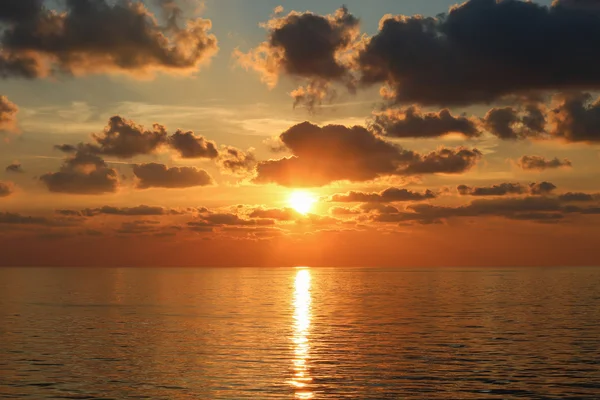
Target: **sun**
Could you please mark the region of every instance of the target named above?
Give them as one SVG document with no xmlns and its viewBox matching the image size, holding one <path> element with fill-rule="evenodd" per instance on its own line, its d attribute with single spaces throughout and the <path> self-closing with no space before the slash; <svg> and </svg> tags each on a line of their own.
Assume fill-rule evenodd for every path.
<svg viewBox="0 0 600 400">
<path fill-rule="evenodd" d="M 316 201 L 315 197 L 309 193 L 305 191 L 294 191 L 290 196 L 288 201 L 291 207 L 299 213 L 305 214 L 311 211 L 313 205 Z"/>
</svg>

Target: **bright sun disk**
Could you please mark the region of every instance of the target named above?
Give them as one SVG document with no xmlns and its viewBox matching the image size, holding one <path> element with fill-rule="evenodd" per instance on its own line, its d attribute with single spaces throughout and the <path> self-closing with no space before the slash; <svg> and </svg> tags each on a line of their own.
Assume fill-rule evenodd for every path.
<svg viewBox="0 0 600 400">
<path fill-rule="evenodd" d="M 306 214 L 311 210 L 313 205 L 317 201 L 310 193 L 303 191 L 295 191 L 290 195 L 289 199 L 289 203 L 292 208 L 298 212 L 302 214 Z"/>
</svg>

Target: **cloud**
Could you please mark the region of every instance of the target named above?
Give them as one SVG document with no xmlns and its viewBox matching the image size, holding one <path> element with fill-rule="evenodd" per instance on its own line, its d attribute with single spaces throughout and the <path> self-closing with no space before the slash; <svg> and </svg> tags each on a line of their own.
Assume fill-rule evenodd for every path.
<svg viewBox="0 0 600 400">
<path fill-rule="evenodd" d="M 257 208 L 252 211 L 249 216 L 250 218 L 269 219 L 283 221 L 290 221 L 298 219 L 301 215 L 293 209 L 289 208 L 280 208 L 269 209 Z"/>
<path fill-rule="evenodd" d="M 167 133 L 164 126 L 156 124 L 153 126 L 153 130 L 145 130 L 142 126 L 118 116 L 113 116 L 109 121 L 108 125 L 102 134 L 93 134 L 92 136 L 97 144 L 87 145 L 90 151 L 106 155 L 110 155 L 122 158 L 130 158 L 136 155 L 151 154 L 160 146 L 165 144 L 167 139 Z"/>
<path fill-rule="evenodd" d="M 329 213 L 334 216 L 339 217 L 346 217 L 348 216 L 360 214 L 361 212 L 360 210 L 343 207 L 336 206 L 329 209 Z"/>
<path fill-rule="evenodd" d="M 420 223 L 434 223 L 444 219 L 462 217 L 471 217 L 494 216 L 520 220 L 544 221 L 561 219 L 563 209 L 559 200 L 555 198 L 535 196 L 534 197 L 514 198 L 481 199 L 475 200 L 465 206 L 451 207 L 423 204 L 412 205 L 408 207 L 409 212 L 400 212 L 395 214 L 375 215 L 371 219 L 380 222 L 401 222 L 416 221 Z"/>
<path fill-rule="evenodd" d="M 205 139 L 201 136 L 196 136 L 192 131 L 184 132 L 178 130 L 178 131 L 169 137 L 169 142 L 172 148 L 176 150 L 181 156 L 183 158 L 191 159 L 196 158 L 206 158 L 213 159 L 219 156 L 215 143 Z"/>
<path fill-rule="evenodd" d="M 163 164 L 151 163 L 146 164 L 133 165 L 133 173 L 138 179 L 137 188 L 141 189 L 156 188 L 184 188 L 200 186 L 207 186 L 213 184 L 213 180 L 206 171 L 193 167 L 175 167 L 169 168 Z"/>
<path fill-rule="evenodd" d="M 24 171 L 21 164 L 17 162 L 14 162 L 6 167 L 5 170 L 8 173 L 24 173 Z"/>
<path fill-rule="evenodd" d="M 54 173 L 48 173 L 43 175 L 39 178 L 47 187 L 49 191 L 57 193 L 84 194 L 95 195 L 117 192 L 119 186 L 119 178 L 116 170 L 109 167 L 103 159 L 96 155 L 80 150 L 74 155 L 66 159 L 59 171 Z"/>
<path fill-rule="evenodd" d="M 531 2 L 511 0 L 471 0 L 451 8 L 447 15 L 437 18 L 418 16 L 385 16 L 380 23 L 379 32 L 368 40 L 357 58 L 362 82 L 365 86 L 382 82 L 387 88 L 382 92 L 393 101 L 437 105 L 463 105 L 490 102 L 511 94 L 527 94 L 532 92 L 586 88 L 600 88 L 600 76 L 594 67 L 596 50 L 600 45 L 600 26 L 597 13 L 575 7 L 566 7 L 562 3 L 547 7 Z"/>
<path fill-rule="evenodd" d="M 548 169 L 553 169 L 565 167 L 572 167 L 572 163 L 567 159 L 561 160 L 557 158 L 551 159 L 547 159 L 541 156 L 533 155 L 524 155 L 517 161 L 517 165 L 521 168 L 525 170 L 531 170 L 542 171 Z"/>
<path fill-rule="evenodd" d="M 195 220 L 187 223 L 189 229 L 198 232 L 209 232 L 213 231 L 213 228 L 220 227 L 231 227 L 244 226 L 248 227 L 257 226 L 270 226 L 275 224 L 275 221 L 271 219 L 244 219 L 235 214 L 227 213 L 204 213 Z"/>
<path fill-rule="evenodd" d="M 490 187 L 471 187 L 464 185 L 459 185 L 457 189 L 460 195 L 481 196 L 502 196 L 512 194 L 522 194 L 528 192 L 528 187 L 518 183 L 501 183 L 503 184 L 493 185 Z"/>
<path fill-rule="evenodd" d="M 557 187 L 553 184 L 549 182 L 544 181 L 544 182 L 535 183 L 531 183 L 529 186 L 530 193 L 533 195 L 542 195 L 549 194 L 554 191 Z"/>
<path fill-rule="evenodd" d="M 93 209 L 85 209 L 79 212 L 70 210 L 59 210 L 60 213 L 68 215 L 70 213 L 77 213 L 84 216 L 91 217 L 102 214 L 104 215 L 127 216 L 157 216 L 169 214 L 169 210 L 159 206 L 155 206 L 139 205 L 141 206 L 129 207 L 121 207 L 105 206 Z"/>
<path fill-rule="evenodd" d="M 513 140 L 531 137 L 541 136 L 545 131 L 546 121 L 546 116 L 538 104 L 527 104 L 522 112 L 513 107 L 493 108 L 487 113 L 483 119 L 483 124 L 492 134 L 501 139 L 506 140 Z"/>
<path fill-rule="evenodd" d="M 477 137 L 481 134 L 475 121 L 463 116 L 453 116 L 448 109 L 444 109 L 436 113 L 435 112 L 423 113 L 417 106 L 411 106 L 405 110 L 397 109 L 389 109 L 381 113 L 376 113 L 370 126 L 377 133 L 391 137 L 406 138 L 431 138 L 443 136 L 452 133 L 459 133 L 467 137 Z"/>
<path fill-rule="evenodd" d="M 322 127 L 305 122 L 292 127 L 280 135 L 280 142 L 294 155 L 290 157 L 258 162 L 255 183 L 276 183 L 283 186 L 300 187 L 322 186 L 337 181 L 369 181 L 383 176 L 398 175 L 412 175 L 438 173 L 459 173 L 470 169 L 482 155 L 477 149 L 469 150 L 464 148 L 452 149 L 441 148 L 428 154 L 422 155 L 387 142 L 361 126 L 348 127 L 340 125 L 327 125 Z"/>
<path fill-rule="evenodd" d="M 592 102 L 592 96 L 587 93 L 576 93 L 574 94 L 559 94 L 554 97 L 554 101 L 555 105 L 551 111 L 551 124 L 552 126 L 550 134 L 554 137 L 563 139 L 569 142 L 584 142 L 595 143 L 600 142 L 600 98 Z"/>
<path fill-rule="evenodd" d="M 459 185 L 457 189 L 460 195 L 481 196 L 496 196 L 517 195 L 526 194 L 539 195 L 548 194 L 555 190 L 556 186 L 549 182 L 541 182 L 539 183 L 532 183 L 528 185 L 524 185 L 519 183 L 503 183 L 485 187 L 472 187 L 465 185 Z"/>
<path fill-rule="evenodd" d="M 219 161 L 224 170 L 230 173 L 238 175 L 243 175 L 252 171 L 256 166 L 257 162 L 256 158 L 251 149 L 245 152 L 236 148 L 229 146 L 223 146 Z"/>
<path fill-rule="evenodd" d="M 10 196 L 13 192 L 13 184 L 10 182 L 0 182 L 0 198 Z"/>
<path fill-rule="evenodd" d="M 155 154 L 163 148 L 170 148 L 176 151 L 182 158 L 188 159 L 203 158 L 214 159 L 220 156 L 215 143 L 195 134 L 190 131 L 185 132 L 178 130 L 170 136 L 165 126 L 157 123 L 153 124 L 152 129 L 148 129 L 143 126 L 119 116 L 114 116 L 109 119 L 108 124 L 102 132 L 92 134 L 93 143 L 80 143 L 76 145 L 65 144 L 53 146 L 58 150 L 67 153 L 74 153 L 79 150 L 88 153 L 114 156 L 120 158 L 130 158 L 141 155 Z"/>
<path fill-rule="evenodd" d="M 591 194 L 579 192 L 568 192 L 563 194 L 559 195 L 559 200 L 566 202 L 595 202 L 600 200 L 600 194 Z"/>
<path fill-rule="evenodd" d="M 329 199 L 330 202 L 357 202 L 380 203 L 397 202 L 420 201 L 437 198 L 437 196 L 434 192 L 427 190 L 423 193 L 411 191 L 407 189 L 389 188 L 377 193 L 369 193 L 353 191 L 343 194 L 334 194 Z"/>
<path fill-rule="evenodd" d="M 24 216 L 18 213 L 0 212 L 0 224 L 23 225 L 50 225 L 50 220 L 44 217 Z"/>
<path fill-rule="evenodd" d="M 479 150 L 460 147 L 456 149 L 442 148 L 421 156 L 416 160 L 412 162 L 403 170 L 403 174 L 408 175 L 433 174 L 437 173 L 454 174 L 459 174 L 469 170 L 482 158 L 482 154 Z"/>
<path fill-rule="evenodd" d="M 146 76 L 155 72 L 176 73 L 191 73 L 196 71 L 218 51 L 216 36 L 209 34 L 212 21 L 200 18 L 190 19 L 181 24 L 179 11 L 173 8 L 165 26 L 159 25 L 157 19 L 140 1 L 66 0 L 64 12 L 47 8 L 51 2 L 41 0 L 9 1 L 8 5 L 4 4 L 0 16 L 4 29 L 0 45 L 0 76 L 11 77 L 39 78 L 61 74 L 82 75 L 100 73 L 126 73 L 133 76 Z"/>
<path fill-rule="evenodd" d="M 19 110 L 19 109 L 15 104 L 8 100 L 7 96 L 0 96 L 0 131 L 12 131 L 16 129 L 16 116 Z"/>
<path fill-rule="evenodd" d="M 328 83 L 332 81 L 340 82 L 348 86 L 353 86 L 349 60 L 346 56 L 356 44 L 359 34 L 359 20 L 342 7 L 333 14 L 322 16 L 309 12 L 302 13 L 292 12 L 284 16 L 277 15 L 263 25 L 268 31 L 268 39 L 256 48 L 245 54 L 238 50 L 234 54 L 243 67 L 254 70 L 261 74 L 262 80 L 274 88 L 281 74 L 306 79 L 309 83 L 306 87 L 296 90 L 293 95 L 297 103 L 303 102 L 309 105 L 319 103 L 326 95 L 329 89 Z"/>
<path fill-rule="evenodd" d="M 159 226 L 160 222 L 156 221 L 148 220 L 136 220 L 134 221 L 129 221 L 121 223 L 121 227 L 115 231 L 119 234 L 126 234 L 141 235 L 149 233 L 155 233 L 159 232 Z"/>
</svg>

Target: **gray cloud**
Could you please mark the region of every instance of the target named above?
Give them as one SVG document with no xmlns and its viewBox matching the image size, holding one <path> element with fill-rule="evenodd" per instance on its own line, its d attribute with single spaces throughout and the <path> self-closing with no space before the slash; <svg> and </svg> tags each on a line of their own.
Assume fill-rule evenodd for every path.
<svg viewBox="0 0 600 400">
<path fill-rule="evenodd" d="M 562 2 L 549 7 L 530 2 L 511 0 L 471 0 L 451 8 L 447 15 L 437 18 L 417 16 L 387 16 L 381 21 L 379 32 L 368 40 L 358 59 L 363 85 L 382 83 L 387 85 L 384 95 L 397 102 L 445 105 L 463 105 L 493 101 L 510 94 L 526 94 L 538 91 L 600 88 L 600 75 L 596 72 L 594 56 L 590 57 L 600 45 L 600 26 L 597 13 L 577 7 L 568 7 Z"/>
<path fill-rule="evenodd" d="M 5 168 L 5 171 L 9 173 L 24 173 L 24 171 L 21 164 L 17 162 L 16 162 L 9 165 Z"/>
<path fill-rule="evenodd" d="M 269 219 L 283 221 L 289 221 L 298 219 L 301 215 L 293 209 L 289 208 L 273 209 L 258 208 L 253 210 L 249 216 L 250 218 Z"/>
<path fill-rule="evenodd" d="M 548 169 L 553 169 L 565 167 L 572 167 L 572 162 L 566 159 L 561 160 L 557 158 L 551 159 L 547 159 L 541 156 L 531 155 L 525 155 L 518 160 L 517 165 L 521 168 L 525 170 L 535 170 L 540 171 Z"/>
<path fill-rule="evenodd" d="M 81 215 L 90 217 L 102 214 L 106 215 L 125 216 L 157 216 L 169 214 L 168 210 L 159 206 L 155 206 L 139 205 L 141 206 L 129 207 L 121 207 L 105 206 L 93 209 L 85 209 L 77 213 Z M 69 210 L 59 210 L 63 212 L 74 212 Z"/>
<path fill-rule="evenodd" d="M 0 182 L 0 198 L 10 196 L 13 192 L 13 184 L 9 182 Z"/>
<path fill-rule="evenodd" d="M 545 131 L 546 121 L 546 116 L 538 104 L 527 104 L 522 111 L 512 107 L 494 108 L 489 111 L 483 119 L 483 124 L 492 134 L 501 139 L 508 140 L 513 140 L 531 137 L 541 136 Z"/>
<path fill-rule="evenodd" d="M 142 76 L 159 71 L 170 73 L 188 73 L 197 71 L 201 64 L 209 60 L 218 50 L 216 37 L 208 33 L 211 28 L 211 21 L 199 18 L 188 20 L 181 24 L 180 15 L 173 8 L 166 25 L 159 25 L 156 17 L 139 1 L 65 0 L 65 12 L 48 9 L 52 2 L 40 0 L 4 0 L 0 16 L 4 29 L 0 44 L 3 50 L 0 54 L 0 76 L 34 78 L 63 74 L 76 75 L 119 72 L 137 76 Z"/>
<path fill-rule="evenodd" d="M 437 194 L 428 189 L 423 193 L 411 191 L 407 189 L 389 188 L 377 193 L 369 193 L 353 191 L 343 194 L 338 194 L 332 195 L 328 200 L 332 202 L 355 202 L 378 203 L 399 202 L 420 201 L 437 198 Z"/>
<path fill-rule="evenodd" d="M 412 106 L 405 110 L 397 109 L 390 109 L 380 113 L 376 113 L 370 126 L 377 133 L 392 137 L 405 138 L 431 138 L 443 136 L 452 133 L 459 133 L 467 137 L 478 137 L 481 133 L 479 130 L 477 122 L 466 117 L 462 116 L 453 116 L 448 109 L 444 109 L 436 113 L 435 112 L 423 113 L 419 108 Z"/>
<path fill-rule="evenodd" d="M 587 93 L 577 93 L 573 94 L 563 94 L 555 96 L 554 100 L 556 104 L 551 113 L 552 127 L 550 134 L 554 137 L 563 139 L 570 142 L 586 142 L 595 143 L 600 142 L 600 100 L 592 101 L 592 96 Z"/>
<path fill-rule="evenodd" d="M 0 131 L 11 131 L 16 129 L 16 116 L 19 110 L 19 109 L 15 104 L 8 100 L 7 96 L 0 96 Z M 0 69 L 1 67 L 1 61 L 0 62 Z M 1 59 L 1 54 L 0 58 Z"/>
<path fill-rule="evenodd" d="M 235 54 L 242 66 L 253 69 L 261 74 L 263 81 L 274 87 L 281 74 L 307 79 L 309 84 L 293 93 L 296 103 L 303 103 L 311 106 L 319 103 L 326 97 L 329 90 L 329 81 L 338 81 L 351 88 L 353 78 L 349 72 L 350 60 L 344 59 L 344 53 L 352 49 L 358 39 L 359 31 L 359 20 L 342 7 L 332 15 L 321 16 L 308 12 L 302 13 L 292 12 L 285 16 L 277 16 L 263 25 L 268 29 L 268 40 L 246 54 L 237 51 Z"/>
<path fill-rule="evenodd" d="M 566 202 L 595 202 L 600 200 L 600 194 L 593 194 L 578 192 L 568 192 L 563 194 L 559 195 L 559 200 Z"/>
<path fill-rule="evenodd" d="M 548 194 L 555 190 L 556 186 L 549 182 L 542 182 L 538 183 L 533 183 L 526 185 L 519 183 L 503 183 L 485 187 L 472 187 L 465 185 L 459 185 L 457 189 L 460 195 L 481 196 L 496 196 L 517 195 L 526 194 L 539 195 Z"/>
<path fill-rule="evenodd" d="M 219 161 L 225 171 L 235 174 L 245 174 L 251 172 L 256 167 L 257 163 L 256 157 L 251 150 L 245 152 L 236 148 L 225 145 L 221 153 Z"/>
<path fill-rule="evenodd" d="M 76 154 L 66 159 L 61 168 L 58 172 L 45 174 L 40 177 L 40 181 L 44 183 L 51 192 L 61 193 L 97 195 L 107 193 L 113 193 L 117 191 L 119 186 L 119 178 L 116 170 L 108 166 L 103 159 L 96 155 L 87 153 L 79 150 Z"/>
<path fill-rule="evenodd" d="M 175 167 L 169 168 L 162 164 L 151 163 L 147 164 L 133 165 L 133 171 L 138 180 L 137 185 L 138 189 L 157 188 L 183 188 L 212 185 L 213 181 L 209 174 L 205 171 L 194 167 Z"/>
<path fill-rule="evenodd" d="M 530 193 L 533 195 L 542 195 L 549 194 L 554 191 L 557 187 L 552 183 L 544 181 L 544 182 L 535 183 L 531 183 L 529 186 Z"/>
<path fill-rule="evenodd" d="M 195 134 L 190 131 L 184 132 L 178 129 L 174 134 L 169 135 L 166 127 L 160 124 L 153 124 L 152 129 L 148 129 L 143 126 L 119 116 L 114 116 L 109 119 L 108 124 L 102 132 L 92 134 L 93 143 L 80 143 L 76 145 L 65 144 L 53 146 L 54 148 L 65 153 L 74 153 L 78 151 L 93 154 L 108 155 L 126 159 L 141 155 L 147 155 L 156 153 L 163 148 L 170 148 L 174 150 L 183 158 L 190 159 L 201 158 L 216 159 L 219 154 L 215 143 Z"/>
<path fill-rule="evenodd" d="M 258 162 L 255 183 L 275 183 L 285 186 L 298 186 L 302 187 L 321 186 L 337 181 L 368 181 L 382 176 L 399 175 L 411 175 L 441 173 L 459 173 L 464 172 L 474 166 L 481 156 L 480 151 L 462 148 L 454 149 L 441 148 L 433 152 L 423 155 L 407 150 L 385 141 L 363 127 L 359 126 L 347 127 L 339 125 L 329 125 L 321 127 L 305 122 L 292 127 L 280 135 L 281 142 L 294 156 L 275 160 Z"/>
<path fill-rule="evenodd" d="M 169 142 L 172 148 L 174 148 L 180 154 L 182 158 L 186 158 L 190 159 L 195 158 L 206 158 L 213 159 L 219 156 L 215 143 L 200 136 L 196 136 L 193 132 L 183 132 L 178 130 L 176 133 L 169 137 Z"/>
</svg>

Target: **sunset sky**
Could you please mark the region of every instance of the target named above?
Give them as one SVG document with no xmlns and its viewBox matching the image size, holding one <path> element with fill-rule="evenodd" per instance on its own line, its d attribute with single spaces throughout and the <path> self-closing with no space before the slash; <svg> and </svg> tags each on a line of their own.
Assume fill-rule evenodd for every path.
<svg viewBox="0 0 600 400">
<path fill-rule="evenodd" d="M 600 255 L 600 111 L 599 92 L 600 5 L 590 0 L 522 1 L 471 0 L 461 4 L 444 0 L 347 0 L 344 5 L 330 1 L 296 0 L 131 0 L 3 0 L 0 9 L 0 266 L 463 266 L 594 265 Z"/>
</svg>

